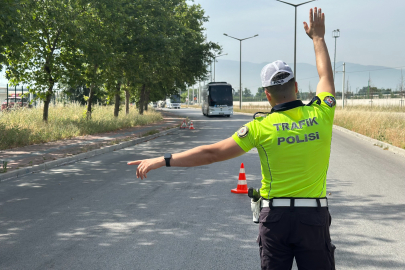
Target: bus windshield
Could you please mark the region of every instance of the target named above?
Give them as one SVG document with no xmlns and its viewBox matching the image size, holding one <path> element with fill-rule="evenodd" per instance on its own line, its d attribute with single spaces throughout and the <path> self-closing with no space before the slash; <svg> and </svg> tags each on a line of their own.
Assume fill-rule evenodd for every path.
<svg viewBox="0 0 405 270">
<path fill-rule="evenodd" d="M 233 106 L 233 101 L 232 90 L 231 86 L 227 85 L 219 85 L 217 86 L 210 86 L 209 89 L 209 106 L 216 106 L 222 105 Z"/>
<path fill-rule="evenodd" d="M 180 103 L 180 96 L 178 95 L 172 95 L 170 98 L 170 102 L 173 103 Z"/>
</svg>

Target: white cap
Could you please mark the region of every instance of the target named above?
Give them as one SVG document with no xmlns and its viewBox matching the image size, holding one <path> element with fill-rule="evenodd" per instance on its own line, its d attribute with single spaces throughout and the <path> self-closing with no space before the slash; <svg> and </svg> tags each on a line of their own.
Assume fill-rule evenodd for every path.
<svg viewBox="0 0 405 270">
<path fill-rule="evenodd" d="M 294 77 L 293 71 L 291 69 L 286 63 L 280 60 L 277 60 L 273 62 L 264 66 L 261 72 L 261 75 L 262 87 L 265 87 L 277 85 L 282 85 L 286 83 Z M 288 73 L 283 76 L 279 78 L 273 78 L 280 73 Z"/>
</svg>

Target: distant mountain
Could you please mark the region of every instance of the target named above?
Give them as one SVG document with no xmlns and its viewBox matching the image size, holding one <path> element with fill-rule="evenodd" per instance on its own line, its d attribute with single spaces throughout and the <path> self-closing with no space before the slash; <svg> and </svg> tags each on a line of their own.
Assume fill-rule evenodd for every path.
<svg viewBox="0 0 405 270">
<path fill-rule="evenodd" d="M 380 88 L 390 88 L 395 91 L 400 81 L 401 73 L 401 69 L 394 69 L 381 66 L 369 66 L 351 63 L 346 63 L 346 68 L 345 82 L 349 81 L 349 90 L 355 92 L 357 88 L 361 88 L 368 85 L 369 73 L 371 80 L 371 85 Z M 216 81 L 225 81 L 232 84 L 235 90 L 239 90 L 239 61 L 225 60 L 216 59 L 218 61 L 215 66 Z M 254 94 L 260 86 L 261 88 L 260 74 L 261 70 L 267 63 L 260 63 L 242 62 L 242 88 L 249 88 Z M 308 92 L 310 87 L 315 92 L 318 81 L 319 81 L 316 66 L 304 63 L 297 63 L 298 86 L 301 91 Z M 335 80 L 336 91 L 342 91 L 342 72 L 336 74 L 336 82 Z M 342 71 L 342 62 L 336 62 L 336 71 Z M 293 63 L 288 63 L 293 68 Z M 405 68 L 403 73 L 405 77 Z"/>
<path fill-rule="evenodd" d="M 382 66 L 370 66 L 351 63 L 346 63 L 346 74 L 345 79 L 349 81 L 349 89 L 354 92 L 368 84 L 369 74 L 371 78 L 371 85 L 380 88 L 390 88 L 395 91 L 400 81 L 401 70 L 389 68 Z M 215 64 L 216 81 L 225 81 L 232 84 L 235 90 L 239 90 L 239 61 L 225 60 L 217 59 L 218 62 Z M 260 75 L 261 69 L 268 63 L 260 63 L 242 62 L 242 88 L 248 87 L 254 95 L 259 87 L 261 87 Z M 297 63 L 298 85 L 300 90 L 304 92 L 308 92 L 310 87 L 315 92 L 318 81 L 318 75 L 315 65 L 303 63 Z M 342 91 L 342 72 L 336 74 L 336 91 Z M 4 68 L 0 75 L 0 87 L 5 87 L 8 81 L 4 77 Z M 342 62 L 336 62 L 336 71 L 342 71 Z M 293 68 L 293 63 L 288 63 Z M 403 72 L 405 78 L 405 68 Z"/>
</svg>

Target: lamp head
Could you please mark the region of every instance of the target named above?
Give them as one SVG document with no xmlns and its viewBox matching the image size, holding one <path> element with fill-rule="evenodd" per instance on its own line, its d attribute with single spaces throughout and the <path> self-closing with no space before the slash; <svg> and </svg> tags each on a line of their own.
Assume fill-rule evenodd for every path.
<svg viewBox="0 0 405 270">
<path fill-rule="evenodd" d="M 336 31 L 335 29 L 332 33 L 332 35 L 335 39 L 336 38 L 340 37 L 340 31 L 338 28 Z"/>
</svg>

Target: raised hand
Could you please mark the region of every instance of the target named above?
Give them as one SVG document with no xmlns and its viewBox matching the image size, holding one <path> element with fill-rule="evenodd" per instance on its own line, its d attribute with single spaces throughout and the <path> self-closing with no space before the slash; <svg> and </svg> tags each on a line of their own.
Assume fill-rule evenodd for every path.
<svg viewBox="0 0 405 270">
<path fill-rule="evenodd" d="M 325 32 L 325 16 L 322 12 L 321 8 L 317 9 L 317 7 L 315 7 L 313 12 L 313 9 L 310 9 L 309 16 L 309 27 L 306 22 L 302 23 L 304 24 L 304 28 L 307 34 L 311 39 L 318 38 L 324 38 Z"/>
</svg>

